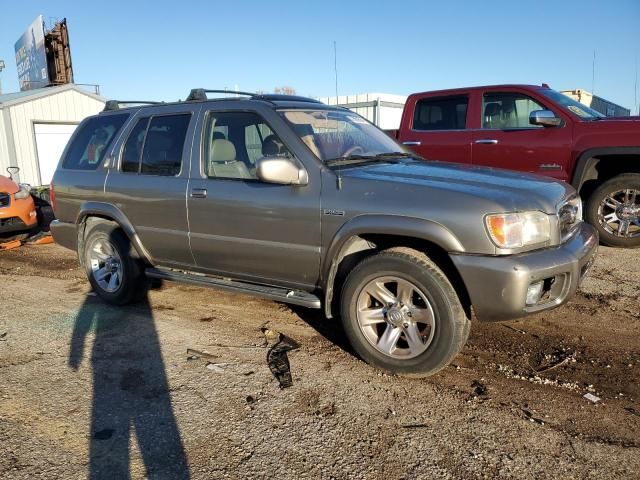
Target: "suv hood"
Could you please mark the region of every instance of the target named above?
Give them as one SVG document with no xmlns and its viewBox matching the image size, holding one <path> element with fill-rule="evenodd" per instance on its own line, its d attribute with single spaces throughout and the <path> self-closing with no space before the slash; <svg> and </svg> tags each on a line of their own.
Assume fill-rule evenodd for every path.
<svg viewBox="0 0 640 480">
<path fill-rule="evenodd" d="M 407 160 L 395 163 L 386 163 L 358 166 L 343 169 L 340 175 L 346 178 L 354 178 L 388 182 L 403 185 L 407 196 L 409 187 L 426 187 L 432 190 L 440 190 L 458 194 L 457 198 L 473 197 L 485 199 L 501 206 L 506 211 L 540 210 L 550 214 L 555 214 L 559 203 L 574 192 L 573 188 L 567 184 L 550 178 L 507 170 L 453 163 L 430 161 Z"/>
</svg>

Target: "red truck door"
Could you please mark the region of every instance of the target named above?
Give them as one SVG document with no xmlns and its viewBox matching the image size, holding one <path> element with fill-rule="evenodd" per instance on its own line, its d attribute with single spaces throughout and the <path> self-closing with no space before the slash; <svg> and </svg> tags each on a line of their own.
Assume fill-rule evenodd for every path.
<svg viewBox="0 0 640 480">
<path fill-rule="evenodd" d="M 416 95 L 408 98 L 398 136 L 399 141 L 426 159 L 465 163 L 471 163 L 471 131 L 466 128 L 469 99 L 467 95 L 427 96 Z"/>
<path fill-rule="evenodd" d="M 488 91 L 482 95 L 482 104 L 480 129 L 473 130 L 472 163 L 478 165 L 496 167 L 535 173 L 552 177 L 566 181 L 570 180 L 568 170 L 571 148 L 571 129 L 568 124 L 558 127 L 544 127 L 529 124 L 529 113 L 535 110 L 552 110 L 548 107 L 524 93 L 509 91 L 504 92 Z"/>
</svg>

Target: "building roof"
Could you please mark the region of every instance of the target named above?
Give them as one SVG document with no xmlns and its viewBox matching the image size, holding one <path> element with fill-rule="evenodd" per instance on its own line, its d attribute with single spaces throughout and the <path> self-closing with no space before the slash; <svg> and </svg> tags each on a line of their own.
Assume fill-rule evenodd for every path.
<svg viewBox="0 0 640 480">
<path fill-rule="evenodd" d="M 0 109 L 9 106 L 34 100 L 40 98 L 53 95 L 67 91 L 72 90 L 90 97 L 101 102 L 105 102 L 105 99 L 97 95 L 87 91 L 74 84 L 68 84 L 60 86 L 55 86 L 29 90 L 25 91 L 10 93 L 0 95 Z"/>
</svg>

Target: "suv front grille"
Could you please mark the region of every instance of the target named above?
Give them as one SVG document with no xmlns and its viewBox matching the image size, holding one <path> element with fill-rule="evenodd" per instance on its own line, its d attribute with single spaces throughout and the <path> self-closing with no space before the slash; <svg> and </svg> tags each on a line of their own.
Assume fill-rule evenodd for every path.
<svg viewBox="0 0 640 480">
<path fill-rule="evenodd" d="M 0 208 L 6 207 L 10 205 L 11 201 L 11 198 L 9 194 L 4 192 L 0 192 Z"/>
<path fill-rule="evenodd" d="M 574 195 L 563 203 L 558 210 L 558 215 L 561 241 L 564 242 L 574 234 L 582 221 L 582 203 L 581 199 L 578 195 Z"/>
</svg>

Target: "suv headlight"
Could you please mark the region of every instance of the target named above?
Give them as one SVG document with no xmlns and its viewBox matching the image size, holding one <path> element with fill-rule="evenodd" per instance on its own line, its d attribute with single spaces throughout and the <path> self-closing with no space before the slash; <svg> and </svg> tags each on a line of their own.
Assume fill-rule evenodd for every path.
<svg viewBox="0 0 640 480">
<path fill-rule="evenodd" d="M 499 214 L 493 214 L 485 216 L 485 223 L 489 234 L 493 242 L 500 248 L 509 249 L 518 248 L 543 244 L 551 240 L 551 225 L 550 216 L 542 212 L 536 211 L 530 211 L 528 212 L 523 212 Z"/>
<path fill-rule="evenodd" d="M 30 189 L 31 189 L 30 185 L 24 184 L 19 184 L 19 191 L 14 194 L 15 199 L 24 199 L 29 197 L 30 195 Z"/>
</svg>

